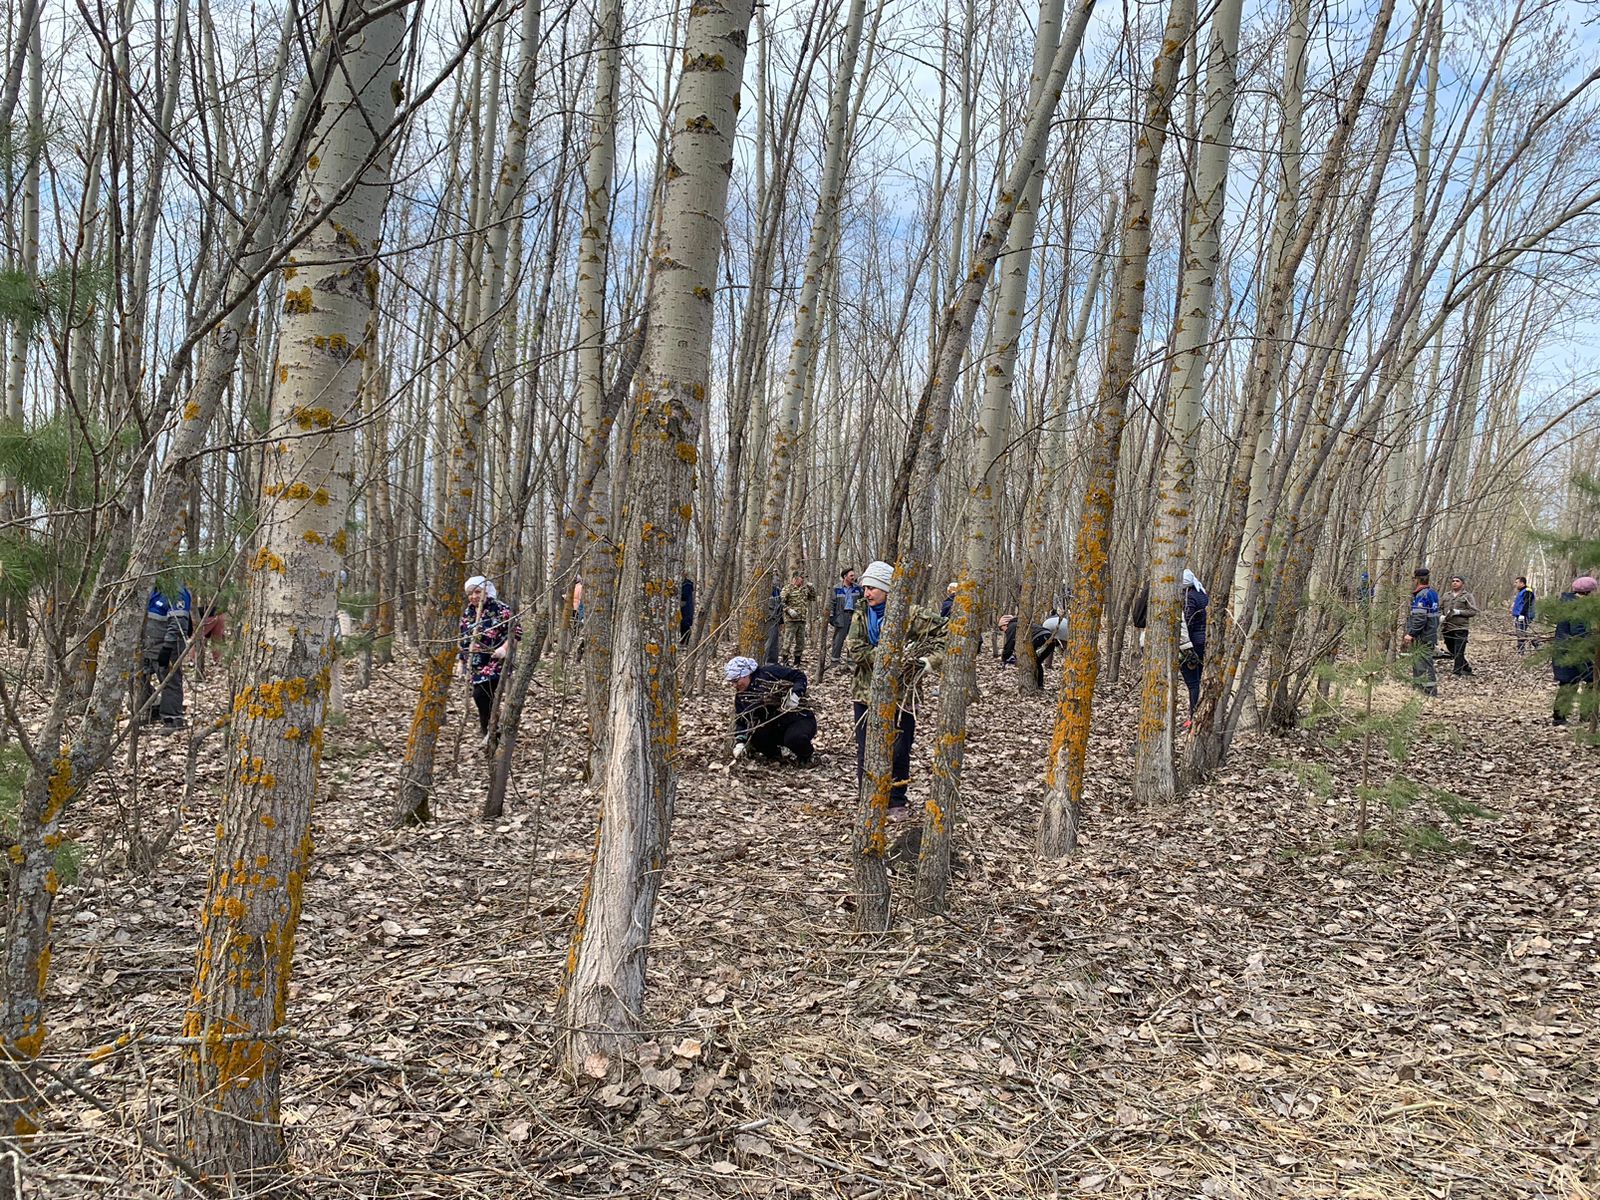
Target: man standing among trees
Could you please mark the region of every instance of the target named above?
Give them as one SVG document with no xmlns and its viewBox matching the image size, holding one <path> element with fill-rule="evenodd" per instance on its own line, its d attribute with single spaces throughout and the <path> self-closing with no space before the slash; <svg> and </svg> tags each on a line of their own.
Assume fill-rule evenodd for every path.
<svg viewBox="0 0 1600 1200">
<path fill-rule="evenodd" d="M 855 610 L 862 598 L 862 589 L 857 581 L 857 573 L 854 568 L 845 568 L 841 573 L 841 583 L 834 587 L 830 607 L 829 624 L 833 631 L 831 647 L 831 665 L 836 666 L 840 664 L 842 650 Z"/>
<path fill-rule="evenodd" d="M 782 620 L 787 641 L 790 648 L 790 661 L 797 666 L 802 665 L 804 657 L 806 624 L 810 608 L 816 601 L 816 589 L 806 581 L 803 574 L 798 570 L 793 574 L 791 583 L 782 590 L 780 599 Z"/>
<path fill-rule="evenodd" d="M 1433 655 L 1437 644 L 1440 615 L 1439 597 L 1429 584 L 1430 573 L 1427 567 L 1418 567 L 1413 576 L 1413 595 L 1407 617 L 1402 646 L 1410 649 L 1413 680 L 1426 697 L 1437 696 L 1437 678 Z"/>
<path fill-rule="evenodd" d="M 1516 591 L 1514 595 L 1511 612 L 1517 637 L 1517 652 L 1520 657 L 1526 654 L 1529 640 L 1527 635 L 1535 614 L 1535 593 L 1528 585 L 1526 577 L 1519 576 L 1516 580 Z"/>
<path fill-rule="evenodd" d="M 1457 676 L 1471 676 L 1473 671 L 1466 658 L 1466 648 L 1469 637 L 1469 621 L 1480 612 L 1474 595 L 1464 589 L 1464 579 L 1460 576 L 1453 576 L 1450 581 L 1450 592 L 1446 600 L 1446 611 L 1442 628 L 1446 648 L 1453 658 L 1453 674 Z"/>
</svg>

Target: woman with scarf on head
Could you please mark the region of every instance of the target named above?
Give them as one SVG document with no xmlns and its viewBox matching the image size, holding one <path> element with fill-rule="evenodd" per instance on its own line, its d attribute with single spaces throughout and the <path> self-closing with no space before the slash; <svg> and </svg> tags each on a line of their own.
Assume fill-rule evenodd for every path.
<svg viewBox="0 0 1600 1200">
<path fill-rule="evenodd" d="M 1188 692 L 1190 720 L 1184 722 L 1186 728 L 1192 720 L 1198 700 L 1206 643 L 1207 615 L 1209 596 L 1192 570 L 1184 569 L 1182 579 L 1183 612 L 1179 630 L 1178 655 L 1180 671 Z"/>
<path fill-rule="evenodd" d="M 801 670 L 773 663 L 760 665 L 752 658 L 741 656 L 731 659 L 724 667 L 725 682 L 734 692 L 734 755 L 737 760 L 752 752 L 771 760 L 808 764 L 813 754 L 813 741 L 817 731 L 816 717 L 807 705 L 807 677 Z"/>
<path fill-rule="evenodd" d="M 467 603 L 460 622 L 459 663 L 468 675 L 485 745 L 489 744 L 491 715 L 496 689 L 501 680 L 513 646 L 522 636 L 522 628 L 510 607 L 498 600 L 494 583 L 481 576 L 473 576 L 465 584 Z"/>
<path fill-rule="evenodd" d="M 904 653 L 908 673 L 898 698 L 898 718 L 891 760 L 891 786 L 888 819 L 899 823 L 909 815 L 907 795 L 911 750 L 916 729 L 915 706 L 920 680 L 927 672 L 941 670 L 947 638 L 947 622 L 932 609 L 913 605 Z M 864 777 L 867 719 L 875 660 L 885 618 L 887 597 L 892 586 L 893 566 L 880 560 L 871 562 L 861 576 L 863 602 L 856 607 L 843 652 L 843 660 L 851 668 L 855 735 L 858 753 L 858 789 Z"/>
</svg>

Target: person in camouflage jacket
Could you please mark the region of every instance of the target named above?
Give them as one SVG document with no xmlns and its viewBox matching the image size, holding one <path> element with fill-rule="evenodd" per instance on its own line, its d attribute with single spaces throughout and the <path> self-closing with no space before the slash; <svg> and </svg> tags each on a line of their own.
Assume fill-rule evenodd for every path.
<svg viewBox="0 0 1600 1200">
<path fill-rule="evenodd" d="M 907 792 L 911 753 L 916 727 L 916 708 L 923 676 L 941 670 L 947 638 L 947 621 L 931 609 L 916 605 L 912 610 L 905 650 L 905 661 L 912 666 L 912 672 L 899 686 L 897 732 L 892 754 L 889 818 L 897 822 L 908 816 Z M 863 778 L 872 676 L 894 569 L 887 563 L 874 560 L 862 574 L 863 603 L 856 606 L 843 649 L 843 660 L 851 671 L 859 788 Z"/>
<path fill-rule="evenodd" d="M 791 583 L 783 588 L 780 593 L 781 615 L 784 633 L 784 642 L 790 647 L 790 660 L 794 666 L 801 666 L 804 660 L 806 624 L 810 611 L 817 598 L 814 586 L 808 583 L 800 572 L 793 574 Z"/>
</svg>

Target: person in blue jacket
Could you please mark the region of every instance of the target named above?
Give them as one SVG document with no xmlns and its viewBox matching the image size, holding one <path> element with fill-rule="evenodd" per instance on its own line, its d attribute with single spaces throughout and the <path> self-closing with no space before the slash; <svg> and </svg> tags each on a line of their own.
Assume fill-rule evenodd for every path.
<svg viewBox="0 0 1600 1200">
<path fill-rule="evenodd" d="M 841 583 L 833 588 L 829 617 L 829 624 L 833 631 L 831 643 L 831 665 L 840 666 L 842 648 L 852 620 L 855 607 L 862 601 L 862 589 L 857 580 L 857 573 L 854 568 L 845 568 L 840 575 Z"/>
<path fill-rule="evenodd" d="M 1528 631 L 1535 616 L 1535 593 L 1528 585 L 1526 577 L 1519 576 L 1516 580 L 1516 589 L 1513 599 L 1511 611 L 1514 626 L 1517 636 L 1516 645 L 1519 656 L 1525 655 L 1529 645 Z"/>
<path fill-rule="evenodd" d="M 141 659 L 136 688 L 137 705 L 136 718 L 140 723 L 160 722 L 163 732 L 174 732 L 185 725 L 182 660 L 193 632 L 192 618 L 193 600 L 188 587 L 181 587 L 176 596 L 170 597 L 153 587 L 148 597 L 141 638 Z M 154 697 L 159 687 L 159 701 Z"/>
<path fill-rule="evenodd" d="M 1440 626 L 1440 604 L 1438 594 L 1430 585 L 1430 573 L 1427 567 L 1418 567 L 1413 576 L 1413 594 L 1406 621 L 1402 645 L 1411 655 L 1413 682 L 1425 696 L 1437 696 L 1437 676 L 1434 658 Z"/>
<path fill-rule="evenodd" d="M 1595 684 L 1593 649 L 1587 645 L 1576 647 L 1570 643 L 1587 640 L 1590 631 L 1587 622 L 1571 609 L 1579 600 L 1593 597 L 1598 583 L 1593 576 L 1583 576 L 1574 580 L 1571 592 L 1562 594 L 1557 610 L 1561 617 L 1555 626 L 1552 662 L 1552 670 L 1557 687 L 1553 712 L 1553 724 L 1566 725 L 1579 696 L 1580 689 L 1586 685 L 1592 690 Z"/>
</svg>

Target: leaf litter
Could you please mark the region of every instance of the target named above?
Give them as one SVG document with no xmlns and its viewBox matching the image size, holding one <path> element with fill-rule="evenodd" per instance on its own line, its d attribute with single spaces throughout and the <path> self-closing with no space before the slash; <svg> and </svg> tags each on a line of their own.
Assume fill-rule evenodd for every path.
<svg viewBox="0 0 1600 1200">
<path fill-rule="evenodd" d="M 847 684 L 837 673 L 813 687 L 822 720 L 813 768 L 726 767 L 727 697 L 712 687 L 684 699 L 679 805 L 652 946 L 646 1035 L 629 1055 L 591 1056 L 571 1083 L 552 1058 L 554 997 L 592 840 L 596 793 L 581 779 L 582 691 L 536 680 L 505 819 L 486 825 L 477 812 L 488 772 L 469 739 L 454 738 L 469 706 L 452 697 L 431 827 L 396 832 L 388 822 L 415 672 L 395 665 L 349 699 L 349 722 L 331 730 L 291 996 L 283 1106 L 296 1185 L 315 1196 L 1155 1197 L 1590 1197 L 1600 1194 L 1600 902 L 1600 828 L 1592 751 L 1540 721 L 1549 685 L 1504 654 L 1430 706 L 1454 740 L 1419 744 L 1406 770 L 1484 810 L 1449 826 L 1443 849 L 1351 851 L 1358 752 L 1306 730 L 1243 737 L 1222 774 L 1169 807 L 1129 802 L 1136 702 L 1115 682 L 1098 697 L 1083 842 L 1074 860 L 1041 864 L 1031 849 L 1054 700 L 1019 697 L 988 661 L 972 720 L 951 915 L 913 919 L 908 863 L 895 871 L 896 926 L 880 939 L 851 933 L 849 832 L 855 782 Z M 155 874 L 129 874 L 110 853 L 125 763 L 81 806 L 75 837 L 97 851 L 58 902 L 46 1113 L 29 1172 L 49 1196 L 193 1194 L 176 1167 L 178 1047 L 223 764 L 202 754 L 195 797 Z M 145 750 L 140 795 L 170 809 L 182 792 L 182 756 L 156 743 Z M 222 709 L 224 680 L 194 688 L 200 714 Z M 926 793 L 930 734 L 917 747 L 912 801 Z M 1331 785 L 1319 791 L 1284 766 L 1321 763 Z"/>
</svg>

